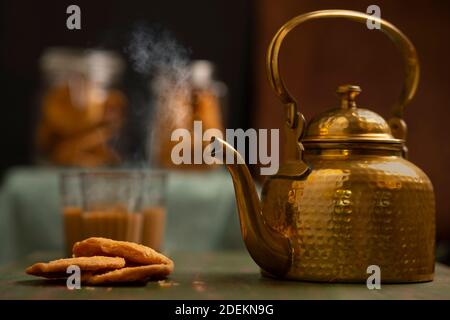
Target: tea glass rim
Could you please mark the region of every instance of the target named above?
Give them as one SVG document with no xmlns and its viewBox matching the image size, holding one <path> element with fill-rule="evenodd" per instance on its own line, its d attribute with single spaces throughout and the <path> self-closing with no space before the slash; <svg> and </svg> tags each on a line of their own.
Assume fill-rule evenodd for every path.
<svg viewBox="0 0 450 320">
<path fill-rule="evenodd" d="M 167 170 L 159 169 L 139 169 L 135 168 L 129 169 L 103 169 L 71 169 L 64 171 L 60 173 L 60 178 L 63 179 L 67 177 L 72 177 L 76 176 L 83 177 L 119 177 L 117 178 L 124 177 L 143 176 L 145 177 L 166 178 L 168 174 Z"/>
</svg>

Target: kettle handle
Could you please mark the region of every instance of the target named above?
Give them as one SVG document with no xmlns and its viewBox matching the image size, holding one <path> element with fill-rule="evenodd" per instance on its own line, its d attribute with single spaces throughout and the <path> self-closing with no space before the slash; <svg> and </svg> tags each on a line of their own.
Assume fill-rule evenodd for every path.
<svg viewBox="0 0 450 320">
<path fill-rule="evenodd" d="M 415 94 L 418 85 L 420 73 L 418 57 L 415 48 L 409 39 L 398 29 L 390 23 L 380 18 L 355 11 L 345 10 L 321 10 L 300 15 L 293 18 L 283 25 L 274 36 L 268 48 L 266 62 L 267 74 L 271 85 L 278 97 L 286 107 L 287 119 L 286 119 L 288 127 L 292 128 L 296 128 L 298 124 L 297 103 L 288 91 L 280 75 L 279 64 L 279 51 L 282 43 L 287 34 L 293 29 L 302 23 L 311 20 L 323 18 L 345 18 L 363 23 L 367 21 L 373 21 L 381 25 L 381 29 L 394 43 L 403 56 L 404 60 L 405 77 L 400 97 L 397 103 L 393 106 L 391 119 L 388 120 L 394 137 L 400 139 L 406 139 L 406 123 L 402 120 L 405 106 L 411 101 Z"/>
</svg>

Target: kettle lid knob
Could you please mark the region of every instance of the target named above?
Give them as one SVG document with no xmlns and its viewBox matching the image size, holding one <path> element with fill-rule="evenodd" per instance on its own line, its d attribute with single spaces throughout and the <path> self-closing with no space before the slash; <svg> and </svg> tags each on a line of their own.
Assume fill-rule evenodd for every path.
<svg viewBox="0 0 450 320">
<path fill-rule="evenodd" d="M 311 147 L 315 148 L 317 143 L 327 143 L 328 148 L 331 144 L 329 143 L 344 143 L 347 148 L 349 143 L 365 143 L 364 148 L 369 148 L 368 142 L 373 146 L 377 147 L 374 143 L 384 143 L 400 145 L 404 141 L 393 137 L 390 127 L 384 118 L 369 109 L 357 107 L 355 100 L 357 95 L 362 91 L 360 87 L 355 85 L 346 84 L 338 87 L 337 92 L 341 99 L 341 107 L 333 108 L 325 112 L 315 116 L 307 125 L 305 135 L 302 140 L 305 148 Z M 321 145 L 320 148 L 325 145 Z"/>
<path fill-rule="evenodd" d="M 360 87 L 355 85 L 348 84 L 339 86 L 336 92 L 339 95 L 341 99 L 341 108 L 344 109 L 356 108 L 356 104 L 355 99 L 358 94 L 362 91 Z"/>
</svg>

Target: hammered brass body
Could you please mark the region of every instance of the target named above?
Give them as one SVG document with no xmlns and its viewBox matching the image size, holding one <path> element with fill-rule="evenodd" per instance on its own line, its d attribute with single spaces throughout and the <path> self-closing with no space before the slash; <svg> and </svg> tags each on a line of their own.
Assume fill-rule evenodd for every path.
<svg viewBox="0 0 450 320">
<path fill-rule="evenodd" d="M 357 151 L 348 153 L 341 150 L 328 151 L 328 155 L 312 154 L 307 149 L 304 157 L 314 170 L 304 179 L 289 178 L 273 176 L 268 179 L 262 193 L 262 209 L 266 222 L 275 229 L 290 239 L 292 250 L 292 265 L 285 278 L 301 280 L 350 282 L 357 281 L 365 282 L 368 277 L 367 268 L 370 264 L 380 266 L 382 282 L 411 282 L 432 280 L 434 269 L 434 248 L 435 228 L 434 195 L 431 183 L 425 174 L 410 162 L 390 151 L 383 154 L 361 154 Z"/>
</svg>

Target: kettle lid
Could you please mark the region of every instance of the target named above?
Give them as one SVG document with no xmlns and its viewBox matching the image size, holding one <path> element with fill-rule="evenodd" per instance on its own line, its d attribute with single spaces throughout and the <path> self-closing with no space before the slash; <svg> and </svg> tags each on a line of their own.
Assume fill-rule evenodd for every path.
<svg viewBox="0 0 450 320">
<path fill-rule="evenodd" d="M 388 143 L 400 144 L 404 140 L 395 139 L 388 124 L 385 119 L 373 111 L 356 106 L 355 98 L 361 91 L 360 86 L 350 85 L 343 85 L 336 89 L 341 98 L 341 103 L 340 107 L 329 110 L 313 118 L 308 124 L 305 135 L 301 142 L 308 144 L 309 141 L 313 143 L 324 142 L 365 142 Z"/>
</svg>

